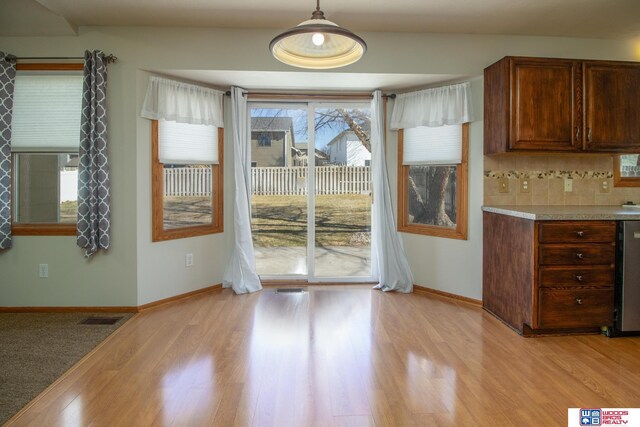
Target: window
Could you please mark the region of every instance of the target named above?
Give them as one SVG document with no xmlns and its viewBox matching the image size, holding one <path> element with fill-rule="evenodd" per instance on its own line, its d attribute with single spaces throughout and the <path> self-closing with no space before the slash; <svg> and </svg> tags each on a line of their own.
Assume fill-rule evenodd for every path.
<svg viewBox="0 0 640 427">
<path fill-rule="evenodd" d="M 265 133 L 262 133 L 258 134 L 258 147 L 271 147 L 271 135 Z"/>
<path fill-rule="evenodd" d="M 152 232 L 153 242 L 223 232 L 223 200 L 222 163 L 223 129 L 214 126 L 185 124 L 171 121 L 152 120 L 152 156 L 153 160 L 152 181 L 152 199 L 153 203 Z"/>
<path fill-rule="evenodd" d="M 629 154 L 627 155 L 618 155 L 614 156 L 614 186 L 619 187 L 640 187 L 640 154 Z"/>
<path fill-rule="evenodd" d="M 398 231 L 459 239 L 467 239 L 467 214 L 468 124 L 434 127 L 421 127 L 398 130 Z"/>
<path fill-rule="evenodd" d="M 78 155 L 79 148 L 83 77 L 81 64 L 18 64 L 15 82 L 11 145 L 12 161 L 12 231 L 14 235 L 76 235 Z"/>
</svg>

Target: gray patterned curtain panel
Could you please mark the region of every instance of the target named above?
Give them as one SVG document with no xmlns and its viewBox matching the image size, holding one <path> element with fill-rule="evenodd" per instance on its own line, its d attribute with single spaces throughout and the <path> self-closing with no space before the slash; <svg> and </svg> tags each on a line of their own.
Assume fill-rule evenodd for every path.
<svg viewBox="0 0 640 427">
<path fill-rule="evenodd" d="M 107 151 L 107 128 L 106 105 L 107 75 L 107 58 L 102 51 L 85 52 L 83 94 L 79 157 L 78 186 L 77 245 L 85 249 L 85 256 L 89 257 L 99 249 L 107 250 L 110 243 L 110 184 Z"/>
<path fill-rule="evenodd" d="M 13 95 L 15 83 L 16 69 L 15 61 L 9 61 L 4 53 L 0 51 L 0 250 L 8 249 L 12 246 L 11 223 L 11 163 L 10 152 L 13 99 Z"/>
</svg>

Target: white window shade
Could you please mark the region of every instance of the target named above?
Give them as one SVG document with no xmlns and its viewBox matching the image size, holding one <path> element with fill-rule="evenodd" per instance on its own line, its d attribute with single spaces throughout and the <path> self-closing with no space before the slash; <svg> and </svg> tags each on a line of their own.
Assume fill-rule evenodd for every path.
<svg viewBox="0 0 640 427">
<path fill-rule="evenodd" d="M 166 164 L 218 164 L 218 127 L 207 125 L 198 125 L 182 123 L 171 121 L 159 120 L 158 125 L 159 161 Z"/>
<path fill-rule="evenodd" d="M 15 81 L 11 147 L 12 151 L 67 152 L 77 152 L 79 148 L 83 82 L 83 77 L 81 73 L 68 74 L 44 74 L 40 72 L 36 75 L 17 75 Z"/>
<path fill-rule="evenodd" d="M 449 165 L 460 164 L 462 161 L 462 125 L 453 125 L 451 126 L 427 127 L 422 126 L 412 128 L 404 129 L 403 134 L 403 165 L 428 165 L 432 164 L 443 165 Z"/>
</svg>

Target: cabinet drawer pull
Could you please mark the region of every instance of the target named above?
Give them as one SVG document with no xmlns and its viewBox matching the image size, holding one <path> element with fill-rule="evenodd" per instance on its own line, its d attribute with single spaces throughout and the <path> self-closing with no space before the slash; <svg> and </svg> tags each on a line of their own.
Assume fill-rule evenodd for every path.
<svg viewBox="0 0 640 427">
<path fill-rule="evenodd" d="M 576 234 L 578 237 L 583 237 L 585 236 L 585 232 L 583 231 L 577 231 Z"/>
<path fill-rule="evenodd" d="M 575 132 L 575 137 L 576 141 L 579 141 L 580 133 L 580 128 L 581 127 L 577 126 L 574 128 L 576 129 Z"/>
<path fill-rule="evenodd" d="M 581 298 L 576 298 L 575 300 L 578 305 L 582 305 L 583 301 Z"/>
<path fill-rule="evenodd" d="M 576 257 L 579 259 L 584 259 L 584 255 L 581 253 L 576 253 Z"/>
<path fill-rule="evenodd" d="M 581 275 L 576 275 L 575 277 L 578 282 L 582 282 L 584 281 L 584 277 Z"/>
<path fill-rule="evenodd" d="M 590 142 L 591 142 L 591 128 L 589 128 L 591 127 L 587 128 L 587 141 Z"/>
</svg>

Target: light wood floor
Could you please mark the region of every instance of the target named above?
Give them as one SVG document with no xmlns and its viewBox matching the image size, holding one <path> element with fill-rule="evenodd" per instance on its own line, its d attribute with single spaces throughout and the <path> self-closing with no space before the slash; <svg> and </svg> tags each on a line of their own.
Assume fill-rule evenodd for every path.
<svg viewBox="0 0 640 427">
<path fill-rule="evenodd" d="M 273 287 L 251 295 L 235 296 L 228 290 L 198 296 L 139 314 L 33 403 L 11 425 L 182 426 L 398 426 L 421 425 L 493 426 L 567 426 L 567 407 L 640 407 L 640 339 L 595 336 L 523 338 L 477 307 L 437 297 L 378 292 L 362 286 L 321 286 L 303 295 L 275 294 Z"/>
</svg>

